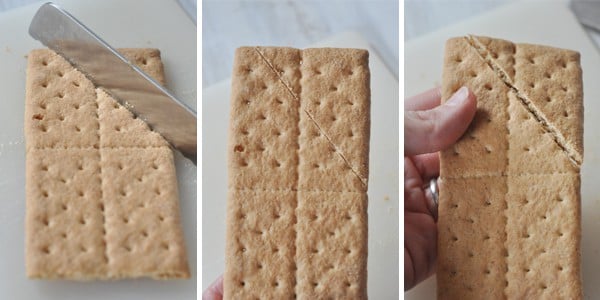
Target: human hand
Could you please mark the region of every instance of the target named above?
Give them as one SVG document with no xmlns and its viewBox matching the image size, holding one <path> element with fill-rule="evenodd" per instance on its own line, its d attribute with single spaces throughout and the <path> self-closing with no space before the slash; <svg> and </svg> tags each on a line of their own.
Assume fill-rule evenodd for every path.
<svg viewBox="0 0 600 300">
<path fill-rule="evenodd" d="M 437 206 L 423 188 L 431 179 L 439 177 L 439 157 L 437 152 L 454 144 L 467 129 L 476 112 L 476 97 L 465 87 L 461 87 L 445 104 L 440 105 L 441 96 L 439 88 L 433 89 L 405 100 L 404 126 L 404 200 L 404 262 L 405 290 L 408 290 L 434 273 L 435 269 L 437 253 Z"/>
<path fill-rule="evenodd" d="M 208 288 L 204 290 L 202 298 L 204 300 L 222 300 L 223 296 L 223 277 L 221 274 L 214 282 L 210 284 Z"/>
</svg>

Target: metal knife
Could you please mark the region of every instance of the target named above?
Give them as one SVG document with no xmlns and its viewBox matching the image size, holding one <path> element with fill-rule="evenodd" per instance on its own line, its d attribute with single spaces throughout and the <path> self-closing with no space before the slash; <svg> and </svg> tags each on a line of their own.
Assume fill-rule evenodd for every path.
<svg viewBox="0 0 600 300">
<path fill-rule="evenodd" d="M 79 70 L 83 72 L 95 85 L 103 88 L 112 96 L 150 126 L 154 130 L 161 134 L 169 143 L 196 164 L 197 140 L 196 112 L 178 99 L 144 72 L 130 62 L 74 17 L 54 3 L 49 2 L 42 5 L 33 18 L 29 28 L 29 34 L 66 59 Z"/>
</svg>

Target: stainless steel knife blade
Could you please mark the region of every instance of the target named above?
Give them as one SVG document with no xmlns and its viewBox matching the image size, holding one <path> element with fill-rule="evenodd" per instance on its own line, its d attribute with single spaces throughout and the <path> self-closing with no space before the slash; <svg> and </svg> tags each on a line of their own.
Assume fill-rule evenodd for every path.
<svg viewBox="0 0 600 300">
<path fill-rule="evenodd" d="M 74 17 L 54 3 L 49 2 L 42 5 L 33 18 L 29 28 L 29 34 L 66 59 L 79 70 L 83 72 L 94 84 L 104 89 L 112 96 L 161 135 L 185 156 L 196 162 L 197 140 L 196 112 L 185 104 L 177 99 L 168 91 L 149 76 L 130 62 Z"/>
</svg>

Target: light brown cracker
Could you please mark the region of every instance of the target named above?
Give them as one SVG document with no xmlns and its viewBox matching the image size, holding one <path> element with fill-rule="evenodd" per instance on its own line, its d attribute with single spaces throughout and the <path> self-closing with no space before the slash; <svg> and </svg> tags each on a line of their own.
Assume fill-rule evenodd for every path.
<svg viewBox="0 0 600 300">
<path fill-rule="evenodd" d="M 445 177 L 470 176 L 482 176 L 497 175 L 505 171 L 507 160 L 505 152 L 508 147 L 508 141 L 503 138 L 507 133 L 506 123 L 508 119 L 506 108 L 508 101 L 505 96 L 509 89 L 479 57 L 477 52 L 472 50 L 464 38 L 453 38 L 446 44 L 447 54 L 444 59 L 442 94 L 442 99 L 447 99 L 462 86 L 467 86 L 476 95 L 480 97 L 488 97 L 495 101 L 477 101 L 477 113 L 460 143 L 455 144 L 449 149 L 440 153 L 440 176 Z"/>
<path fill-rule="evenodd" d="M 97 134 L 98 127 L 94 88 L 90 81 L 86 79 L 84 75 L 74 69 L 64 59 L 54 52 L 40 49 L 31 51 L 28 58 L 26 89 L 25 117 L 25 136 L 30 137 L 26 141 L 28 147 L 38 148 L 73 147 L 88 148 L 99 146 L 99 138 Z"/>
<path fill-rule="evenodd" d="M 26 264 L 28 276 L 34 278 L 91 279 L 111 279 L 127 277 L 181 278 L 189 275 L 179 215 L 177 185 L 172 151 L 164 140 L 129 113 L 103 91 L 95 88 L 89 80 L 54 52 L 44 49 L 32 51 L 28 56 L 25 114 L 26 164 Z M 124 54 L 128 56 L 162 83 L 164 79 L 158 49 L 127 49 Z"/>
<path fill-rule="evenodd" d="M 479 53 L 504 82 L 517 93 L 518 97 L 533 114 L 555 138 L 560 146 L 565 149 L 571 158 L 580 165 L 583 157 L 583 107 L 577 103 L 582 99 L 582 76 L 579 53 L 571 50 L 559 49 L 546 46 L 525 44 L 514 44 L 508 41 L 488 38 L 469 36 L 468 41 Z"/>
<path fill-rule="evenodd" d="M 507 213 L 509 226 L 507 226 L 508 242 L 508 271 L 506 275 L 509 284 L 506 288 L 506 293 L 510 298 L 531 299 L 549 298 L 576 299 L 581 297 L 581 290 L 579 244 L 581 232 L 579 222 L 580 216 L 580 181 L 578 173 L 560 174 L 508 177 L 508 198 L 513 200 L 508 203 Z"/>
<path fill-rule="evenodd" d="M 570 172 L 578 172 L 578 169 L 555 141 L 551 133 L 544 130 L 542 125 L 540 124 L 517 98 L 514 92 L 509 92 L 508 97 L 510 102 L 508 107 L 511 117 L 507 124 L 511 135 L 520 138 L 510 138 L 510 145 L 507 155 L 510 163 L 507 172 L 510 174 L 546 174 Z"/>
<path fill-rule="evenodd" d="M 103 220 L 99 171 L 99 152 L 94 149 L 44 149 L 40 150 L 32 149 L 27 154 L 26 175 L 27 179 L 26 192 L 26 269 L 29 277 L 40 278 L 81 278 L 104 277 L 107 270 L 105 259 L 105 245 L 103 237 Z"/>
<path fill-rule="evenodd" d="M 160 50 L 156 49 L 148 48 L 120 48 L 118 51 L 126 58 L 132 63 L 142 70 L 152 78 L 160 84 L 164 86 L 166 82 L 164 74 L 164 67 L 161 58 L 160 54 Z"/>
<path fill-rule="evenodd" d="M 365 191 L 366 189 L 361 180 L 353 171 L 351 167 L 337 151 L 335 146 L 330 143 L 327 137 L 310 118 L 305 115 L 301 118 L 300 126 L 301 134 L 299 138 L 300 145 L 299 154 L 300 163 L 298 167 L 299 177 L 298 190 L 324 190 L 347 191 Z"/>
<path fill-rule="evenodd" d="M 580 162 L 583 156 L 583 108 L 581 101 L 583 97 L 582 78 L 580 63 L 580 56 L 578 52 L 536 45 L 519 44 L 516 48 L 515 59 L 515 73 L 514 84 L 532 103 L 535 107 L 565 139 L 566 146 Z"/>
<path fill-rule="evenodd" d="M 296 283 L 294 274 L 296 267 L 294 258 L 295 248 L 294 240 L 295 232 L 294 228 L 296 220 L 295 213 L 296 197 L 295 192 L 244 190 L 233 190 L 229 189 L 229 199 L 244 199 L 243 203 L 228 201 L 227 212 L 227 234 L 225 282 L 225 297 L 234 299 L 255 297 L 277 299 L 286 298 L 293 294 Z"/>
<path fill-rule="evenodd" d="M 370 94 L 369 89 L 368 54 L 365 50 L 343 49 L 299 49 L 271 47 L 242 47 L 236 51 L 232 82 L 230 134 L 229 139 L 229 194 L 228 198 L 226 268 L 224 278 L 225 299 L 252 298 L 291 298 L 306 299 L 335 297 L 366 298 L 367 224 L 366 216 L 367 198 L 369 119 Z M 317 211 L 331 217 L 317 222 L 312 216 Z M 322 108 L 313 104 L 316 96 L 324 99 Z M 316 256 L 311 246 L 322 245 L 322 252 Z M 321 273 L 324 267 L 332 266 L 326 274 Z M 321 69 L 321 74 L 314 74 L 314 68 Z M 335 237 L 329 236 L 329 232 L 338 233 Z M 311 226 L 316 222 L 323 226 Z M 330 90 L 335 84 L 337 91 Z"/>
<path fill-rule="evenodd" d="M 186 255 L 180 221 L 177 185 L 172 150 L 167 147 L 159 148 L 100 148 L 101 156 L 103 203 L 107 245 L 107 256 L 109 267 L 109 278 L 150 276 L 156 278 L 172 278 L 189 277 Z"/>
<path fill-rule="evenodd" d="M 578 52 L 570 50 L 553 48 L 547 46 L 524 44 L 513 44 L 505 40 L 490 39 L 494 42 L 487 42 L 492 48 L 486 48 L 484 41 L 489 38 L 472 36 L 468 38 L 473 48 L 477 49 L 482 57 L 512 91 L 514 96 L 511 100 L 517 100 L 539 124 L 545 132 L 549 134 L 573 163 L 577 170 L 581 166 L 583 155 L 583 104 L 582 73 L 580 65 L 580 56 Z M 510 54 L 512 49 L 512 58 L 506 59 Z M 507 69 L 515 71 L 512 75 Z M 500 55 L 494 55 L 496 50 Z"/>
<path fill-rule="evenodd" d="M 297 148 L 299 131 L 297 125 L 299 118 L 297 100 L 279 80 L 277 76 L 255 48 L 248 47 L 237 49 L 234 64 L 234 79 L 232 83 L 232 90 L 229 144 L 229 153 L 228 166 L 230 177 L 229 186 L 235 188 L 290 189 L 297 185 L 297 173 L 294 166 L 298 164 Z M 287 64 L 294 65 L 298 64 L 293 54 Z M 280 58 L 278 64 L 285 64 Z"/>
<path fill-rule="evenodd" d="M 114 147 L 169 147 L 168 142 L 158 133 L 150 130 L 147 124 L 133 115 L 134 114 L 116 101 L 102 89 L 96 89 L 98 108 L 98 118 L 101 125 L 98 132 L 102 136 L 101 147 L 105 148 Z"/>
<path fill-rule="evenodd" d="M 297 245 L 298 293 L 305 299 L 326 298 L 367 299 L 366 277 L 367 267 L 366 261 L 367 251 L 367 197 L 365 193 L 309 192 L 300 191 L 298 194 L 299 202 L 297 213 L 298 223 L 297 227 L 298 241 Z"/>
<path fill-rule="evenodd" d="M 290 90 L 292 95 L 297 99 L 301 91 L 300 89 L 302 76 L 301 69 L 297 68 L 300 62 L 305 63 L 305 53 L 298 49 L 282 47 L 257 47 L 252 50 L 256 51 L 261 57 L 262 62 L 267 64 L 271 71 L 278 76 L 284 85 L 285 88 Z"/>
<path fill-rule="evenodd" d="M 301 109 L 307 114 L 301 115 L 301 119 L 308 117 L 318 124 L 320 130 L 331 143 L 337 147 L 338 152 L 362 182 L 362 189 L 366 191 L 366 184 L 368 180 L 368 147 L 365 152 L 364 147 L 369 145 L 370 129 L 368 119 L 370 115 L 370 77 L 368 65 L 368 52 L 357 49 L 336 52 L 326 49 L 307 49 L 302 52 L 302 94 Z M 356 187 L 360 189 L 360 185 Z"/>
<path fill-rule="evenodd" d="M 507 190 L 506 182 L 493 177 L 471 178 L 444 178 L 439 181 L 440 195 L 438 225 L 438 258 L 436 275 L 438 279 L 438 298 L 445 299 L 495 299 L 502 298 L 505 285 L 505 278 L 506 267 L 504 243 L 506 238 L 504 227 L 506 220 L 504 215 L 498 212 L 504 211 L 505 207 L 504 199 L 494 196 L 500 194 L 506 194 Z"/>
<path fill-rule="evenodd" d="M 469 129 L 453 148 L 442 152 L 439 214 L 438 225 L 438 297 L 445 299 L 484 298 L 546 298 L 560 295 L 566 298 L 581 298 L 580 258 L 579 247 L 581 234 L 579 176 L 582 148 L 582 120 L 583 104 L 579 55 L 572 51 L 540 46 L 518 44 L 485 37 L 453 38 L 447 42 L 443 82 L 443 99 L 447 99 L 459 86 L 466 85 L 474 92 L 478 102 L 478 111 Z M 507 147 L 496 149 L 496 155 L 483 156 L 474 142 L 483 140 L 490 145 L 492 140 Z M 483 232 L 497 240 L 493 250 L 476 238 Z M 491 131 L 479 122 L 482 117 L 489 118 L 499 130 Z M 557 61 L 568 61 L 570 65 L 559 70 L 555 67 Z M 502 84 L 504 88 L 494 94 L 484 92 L 497 89 L 491 82 Z M 565 85 L 569 88 L 563 97 L 554 87 Z M 547 95 L 552 95 L 557 103 L 542 103 Z M 486 80 L 478 81 L 480 74 L 491 74 Z M 482 199 L 489 204 L 485 209 L 479 209 Z M 487 167 L 487 172 L 474 172 L 483 166 Z M 563 115 L 564 111 L 576 113 L 571 117 Z M 487 270 L 481 278 L 477 270 Z"/>
</svg>

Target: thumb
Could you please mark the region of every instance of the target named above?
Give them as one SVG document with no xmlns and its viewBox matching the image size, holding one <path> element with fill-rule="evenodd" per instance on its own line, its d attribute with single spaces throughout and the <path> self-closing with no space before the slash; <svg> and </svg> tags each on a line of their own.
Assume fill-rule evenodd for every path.
<svg viewBox="0 0 600 300">
<path fill-rule="evenodd" d="M 466 87 L 462 87 L 454 94 L 442 105 L 426 111 L 409 111 L 404 114 L 404 145 L 405 156 L 427 153 L 433 153 L 444 149 L 456 142 L 468 127 L 475 114 L 477 106 L 475 97 Z"/>
</svg>

